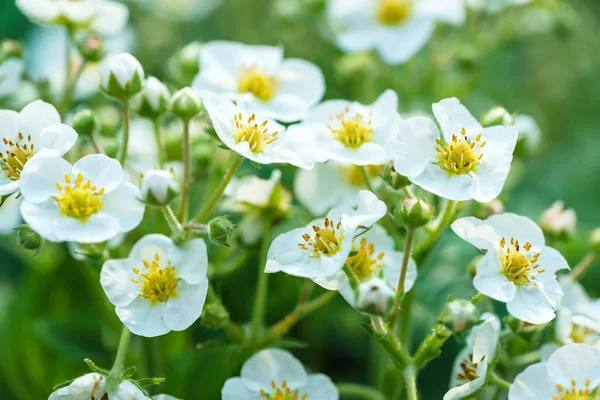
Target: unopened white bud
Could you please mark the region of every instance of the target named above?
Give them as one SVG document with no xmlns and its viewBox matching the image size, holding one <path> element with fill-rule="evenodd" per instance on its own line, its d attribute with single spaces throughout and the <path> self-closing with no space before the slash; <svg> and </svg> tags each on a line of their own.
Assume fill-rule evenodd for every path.
<svg viewBox="0 0 600 400">
<path fill-rule="evenodd" d="M 575 234 L 577 218 L 574 209 L 564 209 L 564 201 L 556 201 L 552 206 L 543 212 L 540 218 L 540 226 L 545 233 L 557 238 L 566 238 L 571 237 Z"/>
<path fill-rule="evenodd" d="M 161 81 L 154 77 L 150 76 L 144 81 L 142 91 L 132 98 L 132 107 L 136 113 L 146 118 L 155 119 L 157 118 L 167 110 L 170 97 L 170 93 L 167 87 Z"/>
<path fill-rule="evenodd" d="M 149 205 L 160 206 L 164 206 L 170 203 L 179 193 L 179 185 L 174 179 L 172 173 L 168 171 L 158 170 L 151 170 L 143 176 L 141 187 L 141 196 L 143 201 Z"/>
<path fill-rule="evenodd" d="M 124 101 L 129 99 L 134 95 L 141 91 L 142 87 L 142 82 L 144 78 L 144 71 L 140 63 L 135 57 L 128 53 L 122 53 L 108 58 L 100 65 L 101 85 L 102 89 L 109 95 Z"/>
<path fill-rule="evenodd" d="M 481 121 L 482 126 L 487 127 L 500 125 L 505 126 L 509 126 L 514 124 L 514 118 L 507 110 L 502 107 L 494 107 L 487 112 L 483 114 Z"/>
<path fill-rule="evenodd" d="M 476 306 L 469 300 L 460 299 L 458 300 L 454 300 L 449 302 L 441 313 L 439 321 L 450 329 L 455 333 L 459 334 L 472 327 L 479 319 L 479 312 Z"/>
<path fill-rule="evenodd" d="M 187 87 L 180 90 L 174 94 L 171 100 L 171 112 L 186 121 L 188 121 L 198 114 L 202 108 L 202 103 L 200 97 L 193 89 Z"/>
<path fill-rule="evenodd" d="M 383 280 L 375 277 L 368 280 L 360 284 L 358 288 L 358 300 L 357 305 L 359 310 L 368 314 L 381 315 L 386 315 L 392 306 L 396 295 L 395 291 Z"/>
</svg>

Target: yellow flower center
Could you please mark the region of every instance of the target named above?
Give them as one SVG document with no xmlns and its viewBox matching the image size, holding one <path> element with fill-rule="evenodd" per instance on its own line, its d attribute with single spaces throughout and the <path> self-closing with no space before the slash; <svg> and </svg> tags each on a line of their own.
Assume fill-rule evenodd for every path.
<svg viewBox="0 0 600 400">
<path fill-rule="evenodd" d="M 27 137 L 26 143 L 20 143 L 24 141 L 23 133 L 18 134 L 19 141 L 17 142 L 3 138 L 3 142 L 8 148 L 4 153 L 0 153 L 0 163 L 4 172 L 8 179 L 15 181 L 19 179 L 22 170 L 27 161 L 35 154 L 34 145 L 31 141 L 31 136 Z"/>
<path fill-rule="evenodd" d="M 349 109 L 347 106 L 345 110 L 334 117 L 330 117 L 331 122 L 335 125 L 328 125 L 329 128 L 335 139 L 342 143 L 345 147 L 355 150 L 359 148 L 365 143 L 372 141 L 373 130 L 371 127 L 371 120 L 358 113 L 353 117 L 348 115 L 349 113 Z"/>
<path fill-rule="evenodd" d="M 255 65 L 251 67 L 242 69 L 240 76 L 238 78 L 238 91 L 241 93 L 251 93 L 256 97 L 265 102 L 269 101 L 274 95 L 277 90 L 278 82 L 276 78 L 268 76 L 260 71 Z"/>
<path fill-rule="evenodd" d="M 142 290 L 138 295 L 149 300 L 152 306 L 160 302 L 165 302 L 171 298 L 175 298 L 178 296 L 176 289 L 178 281 L 178 276 L 174 266 L 168 261 L 166 268 L 161 268 L 159 255 L 155 254 L 152 261 L 143 260 L 144 271 L 134 267 L 132 271 L 142 279 L 132 278 L 132 281 L 140 286 Z"/>
<path fill-rule="evenodd" d="M 570 338 L 576 343 L 584 343 L 592 345 L 598 342 L 593 337 L 599 334 L 594 330 L 590 328 L 580 325 L 573 323 Z"/>
<path fill-rule="evenodd" d="M 278 132 L 269 133 L 267 126 L 267 120 L 259 124 L 255 121 L 256 118 L 254 113 L 246 120 L 244 120 L 241 113 L 234 116 L 234 124 L 233 137 L 236 143 L 244 142 L 248 143 L 251 151 L 256 154 L 264 152 L 267 146 L 271 144 L 277 140 Z"/>
<path fill-rule="evenodd" d="M 299 246 L 304 250 L 311 251 L 313 257 L 328 256 L 332 256 L 340 250 L 344 237 L 344 233 L 341 227 L 341 220 L 336 224 L 328 218 L 325 218 L 324 223 L 324 227 L 314 226 L 312 228 L 314 232 L 312 235 L 305 233 L 302 237 L 306 243 L 300 243 Z"/>
<path fill-rule="evenodd" d="M 412 0 L 381 0 L 376 11 L 376 18 L 381 24 L 390 26 L 399 24 L 405 21 L 410 16 L 412 9 Z"/>
<path fill-rule="evenodd" d="M 478 364 L 473 362 L 473 356 L 474 355 L 470 354 L 467 359 L 463 360 L 460 365 L 460 370 L 456 376 L 456 380 L 467 382 L 471 382 L 479 377 L 476 372 Z"/>
<path fill-rule="evenodd" d="M 73 218 L 78 219 L 82 222 L 86 222 L 90 216 L 99 212 L 102 208 L 104 204 L 102 197 L 104 193 L 104 188 L 97 189 L 88 179 L 85 183 L 83 175 L 79 173 L 73 185 L 72 179 L 70 175 L 65 175 L 65 184 L 56 183 L 56 187 L 61 191 L 60 195 L 54 197 L 59 206 L 61 214 Z"/>
<path fill-rule="evenodd" d="M 466 131 L 463 127 L 460 138 L 455 135 L 452 136 L 452 140 L 449 144 L 444 144 L 438 139 L 436 139 L 438 156 L 439 167 L 452 174 L 460 175 L 467 174 L 476 170 L 477 166 L 481 164 L 481 159 L 483 155 L 481 151 L 487 142 L 481 142 L 481 135 L 477 136 L 474 141 L 469 141 L 466 135 Z"/>
<path fill-rule="evenodd" d="M 365 187 L 366 184 L 363 177 L 360 166 L 352 165 L 345 165 L 338 167 L 341 174 L 343 179 L 349 184 L 353 186 L 360 187 Z M 373 165 L 366 166 L 367 174 L 370 178 L 374 178 L 378 176 L 381 170 L 381 166 Z"/>
<path fill-rule="evenodd" d="M 367 244 L 367 240 L 363 236 L 360 240 L 359 246 L 353 245 L 350 255 L 347 260 L 346 263 L 354 273 L 357 278 L 361 281 L 365 280 L 373 275 L 376 271 L 384 266 L 384 265 L 381 261 L 385 254 L 382 252 L 378 254 L 375 254 L 375 249 L 372 243 Z"/>
<path fill-rule="evenodd" d="M 510 244 L 507 245 L 506 239 L 502 238 L 500 242 L 500 248 L 499 253 L 502 272 L 509 280 L 518 286 L 534 284 L 532 275 L 535 273 L 543 273 L 545 269 L 538 269 L 539 265 L 536 263 L 540 255 L 539 252 L 530 257 L 529 254 L 532 245 L 527 241 L 522 247 L 518 241 L 513 238 L 510 239 Z"/>
<path fill-rule="evenodd" d="M 557 387 L 560 396 L 554 395 L 552 400 L 596 400 L 597 396 L 591 394 L 590 385 L 591 383 L 589 379 L 585 383 L 585 389 L 577 389 L 577 382 L 574 380 L 571 381 L 572 387 L 570 390 L 566 390 L 562 385 L 558 384 Z"/>
<path fill-rule="evenodd" d="M 273 381 L 271 383 L 272 391 L 270 395 L 265 391 L 261 389 L 260 393 L 262 398 L 266 400 L 308 400 L 308 394 L 300 395 L 298 390 L 292 391 L 288 386 L 287 382 L 284 380 L 280 387 Z"/>
</svg>

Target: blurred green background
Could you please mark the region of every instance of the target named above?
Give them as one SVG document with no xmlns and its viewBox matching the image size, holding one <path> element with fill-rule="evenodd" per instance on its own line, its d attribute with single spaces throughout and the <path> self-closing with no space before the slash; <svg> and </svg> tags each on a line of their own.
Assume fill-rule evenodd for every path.
<svg viewBox="0 0 600 400">
<path fill-rule="evenodd" d="M 586 254 L 587 233 L 600 224 L 600 43 L 600 4 L 597 0 L 541 1 L 527 7 L 510 9 L 496 16 L 470 15 L 469 23 L 461 29 L 440 26 L 431 42 L 408 64 L 398 67 L 385 66 L 375 55 L 346 57 L 332 43 L 322 13 L 322 0 L 224 0 L 213 13 L 181 21 L 171 14 L 185 6 L 202 7 L 202 0 L 172 0 L 158 16 L 139 4 L 131 4 L 131 24 L 137 37 L 133 51 L 149 74 L 168 80 L 167 59 L 192 40 L 228 39 L 253 44 L 284 44 L 286 55 L 308 59 L 323 68 L 327 82 L 327 98 L 348 98 L 370 103 L 388 86 L 399 91 L 402 112 L 429 112 L 431 103 L 452 95 L 460 98 L 475 115 L 499 104 L 511 111 L 534 116 L 544 133 L 539 151 L 525 154 L 517 159 L 504 197 L 506 209 L 537 219 L 542 211 L 559 198 L 578 212 L 578 235 L 569 242 L 554 243 L 573 265 Z M 87 356 L 102 366 L 111 366 L 121 326 L 97 282 L 99 269 L 71 259 L 64 245 L 46 245 L 36 257 L 18 249 L 14 236 L 0 237 L 0 398 L 4 400 L 34 400 L 46 398 L 54 385 L 87 372 L 81 360 Z M 134 338 L 130 362 L 137 364 L 139 375 L 164 376 L 168 379 L 158 390 L 185 399 L 216 400 L 226 378 L 237 375 L 244 356 L 232 345 L 208 345 L 225 334 L 210 330 L 197 323 L 185 332 L 172 333 L 153 340 Z M 382 372 L 376 366 L 380 351 L 358 324 L 363 319 L 338 298 L 294 327 L 290 335 L 306 344 L 293 351 L 310 369 L 328 374 L 336 383 L 355 382 L 378 385 Z M 449 295 L 465 299 L 474 293 L 466 267 L 476 252 L 448 233 L 422 268 L 417 282 L 411 325 L 413 343 L 418 343 L 428 331 Z M 257 249 L 250 249 L 248 262 L 231 275 L 211 280 L 236 322 L 248 321 L 256 280 Z M 447 389 L 452 362 L 462 343 L 453 338 L 445 344 L 443 356 L 431 363 L 418 379 L 425 400 L 440 400 Z M 303 282 L 280 274 L 271 277 L 267 321 L 274 323 L 294 307 Z M 0 2 L 0 38 L 23 39 L 32 27 L 10 0 Z M 600 297 L 600 267 L 582 281 L 590 293 Z M 212 247 L 211 251 L 226 261 L 232 254 Z M 536 8 L 550 9 L 540 18 Z M 152 211 L 147 211 L 150 220 L 160 218 Z M 498 313 L 504 313 L 504 306 L 497 305 Z M 269 168 L 258 172 L 267 177 Z"/>
</svg>

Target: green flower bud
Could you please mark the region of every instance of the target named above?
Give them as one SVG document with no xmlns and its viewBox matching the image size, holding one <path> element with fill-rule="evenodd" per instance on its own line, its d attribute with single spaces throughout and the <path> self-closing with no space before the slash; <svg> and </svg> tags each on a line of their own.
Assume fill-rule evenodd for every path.
<svg viewBox="0 0 600 400">
<path fill-rule="evenodd" d="M 158 170 L 151 170 L 143 176 L 140 191 L 142 201 L 149 205 L 163 207 L 170 203 L 179 193 L 179 185 L 174 179 L 172 173 L 168 171 Z"/>
<path fill-rule="evenodd" d="M 229 320 L 229 315 L 227 310 L 223 306 L 220 302 L 213 302 L 205 304 L 201 317 L 202 324 L 210 328 L 214 329 L 218 329 L 224 326 Z"/>
<path fill-rule="evenodd" d="M 381 177 L 388 185 L 394 189 L 399 189 L 403 188 L 407 186 L 411 183 L 408 178 L 400 174 L 394 169 L 393 162 L 389 162 L 385 167 L 381 175 Z"/>
<path fill-rule="evenodd" d="M 202 103 L 200 97 L 191 88 L 187 87 L 180 90 L 174 94 L 171 100 L 171 112 L 185 121 L 189 121 L 201 111 L 202 107 Z"/>
<path fill-rule="evenodd" d="M 142 90 L 142 84 L 145 76 L 143 68 L 137 59 L 128 53 L 122 53 L 110 57 L 103 62 L 100 67 L 101 87 L 105 93 L 122 101 L 126 101 Z"/>
<path fill-rule="evenodd" d="M 75 131 L 79 134 L 85 136 L 91 135 L 95 132 L 98 127 L 98 123 L 95 114 L 92 110 L 88 109 L 83 110 L 79 111 L 73 116 L 72 125 Z"/>
<path fill-rule="evenodd" d="M 405 226 L 410 229 L 415 229 L 428 223 L 431 219 L 433 215 L 433 212 L 430 206 L 422 200 L 415 198 L 403 200 L 402 205 L 397 206 L 394 212 L 394 219 L 398 225 Z"/>
<path fill-rule="evenodd" d="M 36 255 L 42 247 L 44 242 L 43 238 L 39 234 L 33 230 L 27 225 L 20 225 L 14 228 L 17 232 L 17 240 L 20 247 L 29 250 L 35 251 Z"/>
<path fill-rule="evenodd" d="M 149 76 L 144 83 L 142 91 L 133 97 L 131 103 L 132 108 L 138 115 L 149 119 L 154 120 L 164 113 L 168 109 L 168 105 L 170 97 L 170 93 L 168 89 L 161 81 L 154 77 Z"/>
<path fill-rule="evenodd" d="M 182 72 L 186 75 L 191 76 L 195 76 L 199 71 L 199 61 L 203 46 L 202 42 L 195 41 L 188 44 L 180 50 L 178 56 L 178 60 L 181 67 Z"/>
<path fill-rule="evenodd" d="M 449 329 L 456 334 L 460 334 L 474 326 L 479 319 L 479 312 L 476 306 L 471 301 L 463 299 L 459 299 L 457 300 L 453 300 L 448 302 L 439 316 L 439 322 L 446 326 Z"/>
<path fill-rule="evenodd" d="M 481 119 L 481 123 L 483 127 L 488 127 L 500 125 L 505 126 L 514 125 L 514 116 L 510 114 L 507 110 L 502 107 L 494 107 L 485 113 L 484 113 Z"/>
<path fill-rule="evenodd" d="M 209 222 L 208 227 L 209 238 L 213 243 L 217 245 L 226 247 L 230 247 L 229 243 L 228 243 L 233 233 L 237 226 L 233 224 L 224 216 L 219 216 Z"/>
<path fill-rule="evenodd" d="M 98 62 L 103 58 L 104 54 L 104 44 L 102 38 L 96 34 L 87 32 L 77 37 L 76 42 L 77 47 L 79 52 L 83 59 L 89 62 Z"/>
<path fill-rule="evenodd" d="M 8 59 L 13 58 L 22 58 L 23 54 L 22 47 L 19 42 L 14 40 L 7 39 L 0 41 L 0 63 L 1 63 Z"/>
<path fill-rule="evenodd" d="M 596 257 L 600 258 L 600 228 L 597 228 L 591 232 L 589 241 L 591 249 L 594 253 Z"/>
<path fill-rule="evenodd" d="M 414 359 L 415 364 L 419 369 L 424 367 L 428 362 L 440 356 L 442 347 L 446 341 L 452 334 L 452 333 L 445 325 L 437 323 L 425 339 L 415 354 Z"/>
</svg>

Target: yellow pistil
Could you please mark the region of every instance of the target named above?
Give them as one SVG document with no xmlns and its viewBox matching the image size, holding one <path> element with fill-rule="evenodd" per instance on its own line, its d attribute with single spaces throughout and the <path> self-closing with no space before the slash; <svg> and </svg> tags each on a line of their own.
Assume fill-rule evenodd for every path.
<svg viewBox="0 0 600 400">
<path fill-rule="evenodd" d="M 578 324 L 572 323 L 572 328 L 570 336 L 574 343 L 584 343 L 588 344 L 593 345 L 597 340 L 590 339 L 598 334 L 595 330 Z M 590 341 L 593 341 L 594 343 L 590 343 Z"/>
<path fill-rule="evenodd" d="M 278 82 L 276 78 L 267 75 L 263 73 L 255 66 L 250 66 L 252 67 L 242 69 L 238 79 L 238 91 L 241 93 L 251 93 L 256 97 L 265 102 L 269 101 L 274 95 L 277 90 Z"/>
<path fill-rule="evenodd" d="M 558 383 L 557 388 L 559 395 L 553 395 L 553 400 L 596 400 L 597 396 L 591 394 L 590 385 L 591 383 L 589 379 L 585 383 L 585 387 L 581 389 L 577 389 L 577 382 L 573 379 L 571 383 L 572 385 L 571 389 L 568 390 L 563 386 Z"/>
<path fill-rule="evenodd" d="M 451 174 L 460 175 L 467 174 L 476 170 L 477 166 L 481 164 L 481 160 L 483 156 L 481 152 L 487 142 L 481 142 L 481 134 L 476 137 L 474 141 L 470 141 L 466 135 L 466 131 L 463 127 L 460 138 L 454 134 L 450 143 L 444 144 L 438 139 L 436 139 L 438 155 L 438 166 Z"/>
<path fill-rule="evenodd" d="M 330 117 L 331 124 L 328 127 L 336 140 L 340 142 L 346 147 L 355 150 L 359 148 L 365 143 L 372 142 L 373 131 L 370 118 L 366 119 L 362 114 L 356 112 L 355 116 L 349 116 L 349 107 L 346 107 L 344 111 L 334 116 Z"/>
<path fill-rule="evenodd" d="M 456 379 L 460 381 L 469 382 L 473 381 L 479 377 L 476 372 L 478 364 L 473 362 L 473 356 L 471 353 L 468 358 L 461 362 L 460 367 L 460 372 L 456 375 Z"/>
<path fill-rule="evenodd" d="M 522 247 L 517 239 L 511 238 L 509 245 L 504 237 L 500 242 L 499 256 L 503 274 L 512 282 L 518 286 L 535 284 L 533 274 L 538 273 L 543 273 L 545 269 L 538 269 L 539 265 L 537 263 L 540 253 L 536 253 L 531 256 L 529 254 L 532 245 L 527 241 Z"/>
<path fill-rule="evenodd" d="M 31 136 L 29 135 L 26 141 L 23 134 L 19 132 L 17 142 L 3 138 L 4 145 L 8 148 L 4 153 L 0 153 L 0 164 L 7 178 L 13 181 L 19 180 L 22 169 L 27 162 L 35 153 L 34 145 L 31 141 Z"/>
<path fill-rule="evenodd" d="M 376 18 L 381 24 L 391 26 L 400 24 L 406 20 L 410 16 L 412 9 L 412 0 L 380 0 L 379 4 L 376 10 Z"/>
<path fill-rule="evenodd" d="M 360 166 L 352 165 L 343 165 L 338 167 L 343 179 L 349 184 L 353 186 L 360 187 L 365 187 L 366 184 L 363 177 Z M 371 178 L 376 178 L 380 174 L 381 170 L 381 166 L 375 165 L 366 165 L 367 175 Z"/>
<path fill-rule="evenodd" d="M 161 268 L 159 255 L 155 254 L 152 261 L 143 260 L 144 271 L 134 267 L 132 271 L 142 279 L 132 278 L 133 282 L 139 285 L 142 289 L 138 295 L 149 300 L 152 306 L 160 302 L 165 302 L 170 299 L 178 297 L 176 289 L 178 281 L 178 276 L 174 266 L 169 261 L 166 267 Z"/>
<path fill-rule="evenodd" d="M 266 400 L 308 400 L 308 394 L 300 395 L 298 390 L 292 391 L 288 386 L 287 382 L 284 380 L 280 387 L 273 381 L 271 383 L 272 391 L 269 395 L 265 390 L 261 389 L 260 393 L 262 398 Z"/>
<path fill-rule="evenodd" d="M 353 245 L 351 252 L 351 256 L 347 259 L 346 263 L 354 273 L 358 280 L 362 281 L 369 278 L 378 271 L 377 270 L 383 267 L 384 265 L 381 261 L 384 256 L 384 253 L 375 254 L 375 249 L 372 243 L 367 244 L 367 240 L 363 236 L 360 240 L 359 246 Z"/>
<path fill-rule="evenodd" d="M 325 218 L 324 223 L 324 227 L 314 226 L 312 228 L 314 232 L 312 236 L 306 232 L 302 237 L 306 243 L 297 244 L 304 250 L 311 251 L 313 257 L 328 256 L 332 256 L 340 250 L 344 237 L 344 233 L 341 224 L 341 219 L 337 224 L 328 218 Z"/>
<path fill-rule="evenodd" d="M 84 182 L 84 176 L 79 172 L 73 185 L 71 175 L 65 175 L 65 184 L 56 183 L 57 190 L 61 191 L 60 195 L 54 197 L 58 204 L 61 214 L 73 218 L 78 219 L 82 222 L 86 222 L 90 216 L 96 214 L 102 209 L 104 202 L 102 199 L 104 192 L 104 188 L 97 189 L 89 180 Z"/>
<path fill-rule="evenodd" d="M 267 126 L 267 120 L 259 124 L 255 121 L 255 114 L 253 114 L 246 120 L 244 120 L 241 113 L 234 116 L 234 124 L 233 137 L 236 143 L 247 142 L 252 152 L 256 154 L 264 152 L 266 147 L 276 141 L 277 139 L 278 132 L 269 133 Z"/>
</svg>

